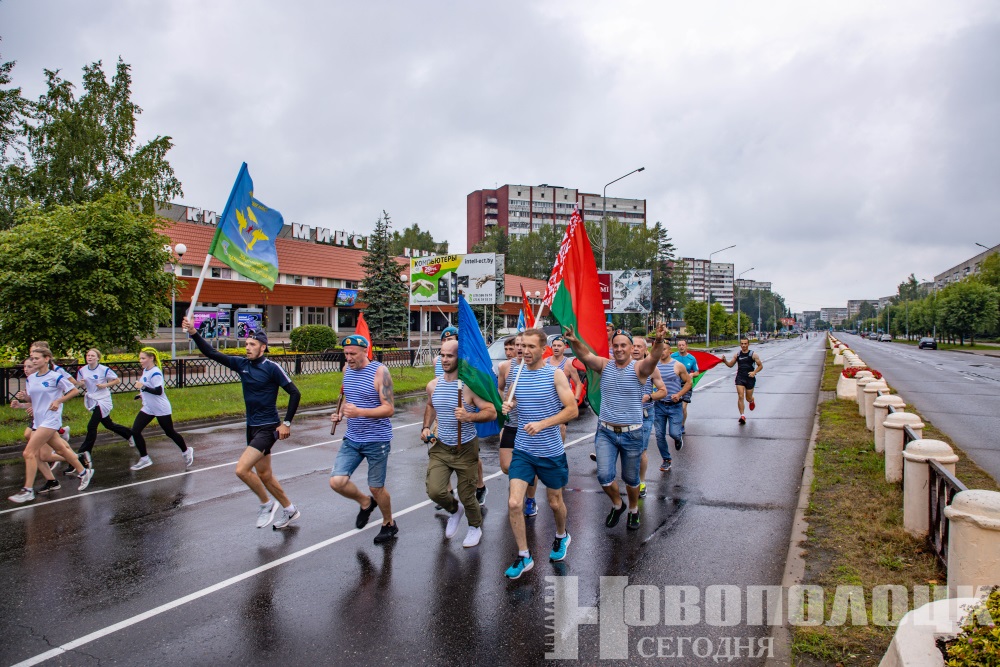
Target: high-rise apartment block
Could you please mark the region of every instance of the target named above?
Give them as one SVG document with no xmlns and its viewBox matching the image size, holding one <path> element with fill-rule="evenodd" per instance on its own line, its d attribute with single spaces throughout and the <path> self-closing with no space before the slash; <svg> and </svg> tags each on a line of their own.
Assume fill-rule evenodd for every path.
<svg viewBox="0 0 1000 667">
<path fill-rule="evenodd" d="M 689 300 L 704 302 L 708 302 L 711 295 L 711 303 L 722 303 L 728 312 L 734 312 L 734 264 L 713 262 L 703 259 L 683 258 L 679 261 L 684 262 L 687 273 L 687 295 Z"/>
</svg>

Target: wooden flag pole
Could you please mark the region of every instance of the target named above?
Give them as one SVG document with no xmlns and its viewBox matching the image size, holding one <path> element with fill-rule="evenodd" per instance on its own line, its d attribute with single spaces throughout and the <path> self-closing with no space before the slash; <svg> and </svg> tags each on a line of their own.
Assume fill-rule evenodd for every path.
<svg viewBox="0 0 1000 667">
<path fill-rule="evenodd" d="M 344 399 L 344 392 L 342 387 L 336 410 L 336 414 L 340 414 Z M 331 436 L 335 435 L 336 430 L 339 423 L 339 421 L 333 423 L 330 433 Z"/>
<path fill-rule="evenodd" d="M 524 366 L 524 359 L 522 355 L 521 361 L 518 367 L 518 371 L 508 393 L 508 399 L 504 403 L 512 407 L 514 399 L 514 393 L 522 371 Z M 544 307 L 544 298 L 538 309 L 535 318 L 535 324 L 537 328 L 539 315 Z"/>
<path fill-rule="evenodd" d="M 460 454 L 462 450 L 462 422 L 456 419 L 457 425 L 457 450 Z M 459 378 L 457 381 L 457 407 L 462 408 L 462 382 Z"/>
<path fill-rule="evenodd" d="M 205 277 L 208 272 L 210 263 L 212 256 L 210 253 L 206 253 L 206 257 L 194 291 L 192 297 L 186 316 L 190 321 L 192 312 L 198 301 Z"/>
</svg>

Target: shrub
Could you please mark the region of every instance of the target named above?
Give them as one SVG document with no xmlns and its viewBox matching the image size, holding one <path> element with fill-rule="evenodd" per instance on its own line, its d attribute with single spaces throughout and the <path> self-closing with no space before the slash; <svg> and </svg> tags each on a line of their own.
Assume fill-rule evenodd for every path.
<svg viewBox="0 0 1000 667">
<path fill-rule="evenodd" d="M 296 350 L 303 352 L 321 351 L 326 349 L 335 347 L 338 343 L 336 334 L 330 327 L 323 325 L 306 325 L 293 329 L 290 333 L 291 346 Z"/>
<path fill-rule="evenodd" d="M 985 665 L 994 665 L 1000 663 L 1000 628 L 993 624 L 981 623 L 980 611 L 985 609 L 990 619 L 994 621 L 1000 617 L 1000 588 L 994 586 L 988 597 L 970 611 L 959 635 L 952 641 L 946 644 L 947 659 L 946 664 L 950 667 L 969 667 Z"/>
<path fill-rule="evenodd" d="M 631 330 L 632 335 L 635 337 L 645 337 L 647 334 L 647 328 L 640 326 L 638 327 L 633 327 Z"/>
</svg>

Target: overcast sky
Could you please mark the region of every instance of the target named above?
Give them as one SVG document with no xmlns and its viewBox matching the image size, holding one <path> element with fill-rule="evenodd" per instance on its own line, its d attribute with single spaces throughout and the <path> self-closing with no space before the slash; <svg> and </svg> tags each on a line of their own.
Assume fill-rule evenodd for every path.
<svg viewBox="0 0 1000 667">
<path fill-rule="evenodd" d="M 714 256 L 759 280 L 770 280 L 796 312 L 891 294 L 910 272 L 927 279 L 980 251 L 973 243 L 1000 244 L 1000 3 L 993 1 L 815 2 L 763 0 L 734 2 L 419 2 L 105 1 L 3 0 L 0 4 L 0 55 L 17 63 L 13 80 L 33 99 L 43 90 L 43 68 L 60 69 L 63 76 L 79 84 L 83 64 L 102 59 L 110 73 L 119 55 L 132 66 L 141 137 L 169 134 L 176 144 L 168 157 L 184 187 L 184 204 L 221 211 L 242 160 L 249 164 L 257 196 L 291 221 L 367 233 L 385 208 L 398 228 L 415 222 L 464 252 L 466 197 L 470 191 L 503 183 L 560 185 L 598 193 L 607 182 L 641 165 L 647 169 L 610 187 L 609 195 L 647 199 L 648 219 L 666 225 L 681 256 L 700 257 L 734 242 L 738 248 Z"/>
</svg>

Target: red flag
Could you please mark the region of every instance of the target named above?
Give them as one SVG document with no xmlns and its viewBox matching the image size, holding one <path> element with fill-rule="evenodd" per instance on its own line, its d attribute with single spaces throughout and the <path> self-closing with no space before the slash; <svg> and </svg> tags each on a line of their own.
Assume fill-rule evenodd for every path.
<svg viewBox="0 0 1000 667">
<path fill-rule="evenodd" d="M 701 374 L 709 370 L 722 362 L 721 358 L 708 353 L 689 349 L 687 354 L 694 356 L 698 366 L 699 375 L 694 380 L 692 388 L 698 384 L 702 376 Z"/>
<path fill-rule="evenodd" d="M 529 299 L 529 298 L 522 285 L 520 285 L 522 296 L 523 308 L 525 315 L 525 322 L 526 328 L 534 328 L 535 324 L 535 319 Z"/>
<path fill-rule="evenodd" d="M 370 361 L 374 359 L 373 343 L 368 325 L 363 316 L 363 312 L 359 312 L 357 325 L 356 328 L 356 334 L 363 336 L 369 341 L 369 345 L 367 349 L 367 357 Z"/>
</svg>

